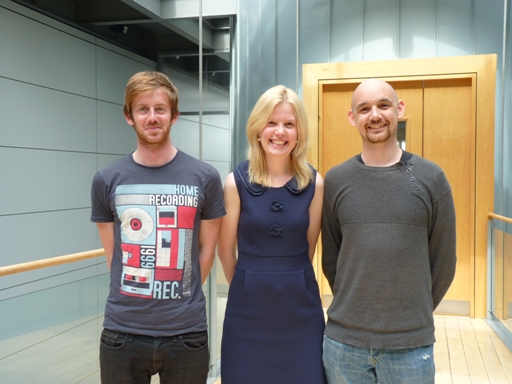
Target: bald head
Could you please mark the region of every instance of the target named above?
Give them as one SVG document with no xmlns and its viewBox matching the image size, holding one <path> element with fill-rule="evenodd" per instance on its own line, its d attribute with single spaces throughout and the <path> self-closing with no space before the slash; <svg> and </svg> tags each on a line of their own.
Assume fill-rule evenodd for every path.
<svg viewBox="0 0 512 384">
<path fill-rule="evenodd" d="M 354 112 L 357 108 L 358 101 L 361 99 L 361 95 L 370 92 L 370 93 L 386 91 L 384 93 L 388 95 L 395 106 L 398 104 L 398 97 L 393 87 L 388 83 L 382 80 L 372 78 L 364 81 L 357 87 L 353 94 L 351 103 L 351 107 Z"/>
<path fill-rule="evenodd" d="M 403 117 L 405 109 L 405 104 L 403 100 L 399 100 L 397 95 L 392 86 L 384 81 L 376 79 L 368 79 L 360 84 L 353 93 L 351 109 L 346 113 L 350 124 L 356 127 L 361 135 L 363 140 L 363 144 L 368 146 L 389 144 L 388 148 L 394 151 L 397 143 L 397 139 L 398 120 Z"/>
</svg>

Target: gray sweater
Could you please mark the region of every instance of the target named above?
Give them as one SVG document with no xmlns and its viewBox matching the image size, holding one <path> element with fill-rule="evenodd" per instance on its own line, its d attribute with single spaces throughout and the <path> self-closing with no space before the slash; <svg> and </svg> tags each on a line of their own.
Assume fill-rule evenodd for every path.
<svg viewBox="0 0 512 384">
<path fill-rule="evenodd" d="M 404 160 L 390 167 L 370 167 L 363 164 L 354 157 L 328 171 L 325 177 L 325 190 L 322 235 L 322 261 L 324 273 L 333 291 L 333 301 L 328 311 L 328 320 L 325 332 L 326 336 L 343 343 L 364 347 L 397 349 L 412 348 L 431 344 L 435 341 L 434 332 L 433 312 L 447 291 L 454 277 L 456 260 L 455 210 L 450 186 L 441 168 L 435 164 L 413 154 L 409 160 Z"/>
</svg>

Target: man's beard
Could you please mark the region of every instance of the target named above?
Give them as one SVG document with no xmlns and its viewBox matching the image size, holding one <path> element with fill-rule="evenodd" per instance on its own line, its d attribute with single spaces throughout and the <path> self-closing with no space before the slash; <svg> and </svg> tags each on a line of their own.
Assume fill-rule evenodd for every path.
<svg viewBox="0 0 512 384">
<path fill-rule="evenodd" d="M 163 136 L 161 136 L 160 140 L 153 140 L 152 141 L 153 137 L 143 134 L 145 133 L 140 133 L 138 129 L 134 127 L 138 140 L 139 143 L 146 148 L 151 149 L 155 149 L 164 146 L 168 143 L 170 135 L 170 126 L 169 129 L 163 129 Z"/>
<path fill-rule="evenodd" d="M 369 142 L 373 144 L 381 143 L 384 142 L 388 141 L 391 136 L 391 133 L 389 129 L 386 129 L 386 131 L 375 134 L 372 133 L 367 130 L 366 133 L 366 137 Z"/>
</svg>

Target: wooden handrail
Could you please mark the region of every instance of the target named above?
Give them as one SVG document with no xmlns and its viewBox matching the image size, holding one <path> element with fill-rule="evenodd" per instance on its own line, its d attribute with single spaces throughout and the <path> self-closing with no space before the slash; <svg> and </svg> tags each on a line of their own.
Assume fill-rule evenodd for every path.
<svg viewBox="0 0 512 384">
<path fill-rule="evenodd" d="M 72 262 L 80 261 L 101 256 L 104 255 L 104 248 L 100 249 L 51 258 L 44 259 L 23 263 L 2 267 L 0 267 L 0 276 L 4 276 L 33 270 L 40 269 Z M 512 225 L 512 219 L 504 216 L 498 215 L 494 213 L 489 213 L 488 216 L 493 219 L 501 220 Z"/>
<path fill-rule="evenodd" d="M 98 257 L 105 254 L 104 248 L 83 252 L 50 258 L 38 260 L 2 267 L 0 267 L 0 276 L 2 276 L 24 272 L 73 262 L 80 261 L 92 258 Z"/>
<path fill-rule="evenodd" d="M 509 218 L 504 216 L 498 215 L 494 213 L 488 213 L 489 217 L 495 219 L 503 221 L 507 223 L 512 224 L 512 218 Z"/>
<path fill-rule="evenodd" d="M 23 263 L 2 267 L 0 267 L 0 276 L 4 276 L 33 270 L 40 269 L 72 262 L 80 261 L 101 256 L 104 255 L 104 248 L 94 250 L 62 256 L 44 259 Z M 488 216 L 493 219 L 500 220 L 510 224 L 512 224 L 512 218 L 510 218 L 493 213 L 489 213 Z"/>
</svg>

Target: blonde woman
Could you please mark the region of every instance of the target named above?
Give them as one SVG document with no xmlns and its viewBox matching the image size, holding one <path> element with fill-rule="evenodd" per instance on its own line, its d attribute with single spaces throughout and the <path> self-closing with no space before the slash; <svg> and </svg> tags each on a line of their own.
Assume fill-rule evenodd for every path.
<svg viewBox="0 0 512 384">
<path fill-rule="evenodd" d="M 311 263 L 320 231 L 323 194 L 323 179 L 306 161 L 308 145 L 307 117 L 302 103 L 296 93 L 280 84 L 266 91 L 257 102 L 248 120 L 247 133 L 249 144 L 248 159 L 240 164 L 226 179 L 224 193 L 227 215 L 222 219 L 218 253 L 230 287 L 223 330 L 221 375 L 223 384 L 279 383 L 310 384 L 325 383 L 325 378 L 322 363 L 322 347 L 324 320 L 318 286 Z"/>
</svg>

